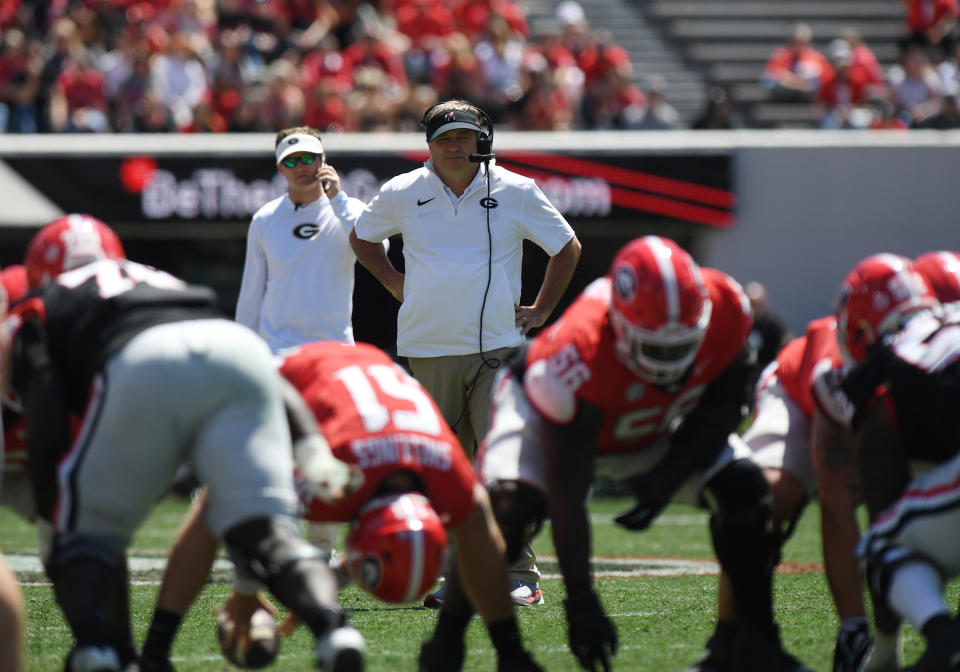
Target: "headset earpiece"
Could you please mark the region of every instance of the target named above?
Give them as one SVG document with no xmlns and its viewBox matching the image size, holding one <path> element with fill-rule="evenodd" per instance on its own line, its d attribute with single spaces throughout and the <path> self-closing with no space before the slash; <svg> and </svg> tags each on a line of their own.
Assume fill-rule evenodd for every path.
<svg viewBox="0 0 960 672">
<path fill-rule="evenodd" d="M 488 155 L 492 154 L 492 147 L 494 130 L 492 122 L 489 116 L 484 110 L 477 108 L 480 114 L 482 120 L 483 126 L 478 135 L 477 150 L 477 154 L 484 155 Z"/>
</svg>

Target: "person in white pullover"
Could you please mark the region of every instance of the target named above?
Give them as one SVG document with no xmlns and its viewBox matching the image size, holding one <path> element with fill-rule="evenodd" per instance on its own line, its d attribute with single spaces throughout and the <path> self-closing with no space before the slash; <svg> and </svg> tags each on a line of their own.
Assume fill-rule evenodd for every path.
<svg viewBox="0 0 960 672">
<path fill-rule="evenodd" d="M 326 165 L 324 149 L 318 132 L 310 127 L 291 127 L 278 132 L 275 143 L 275 157 L 278 171 L 288 182 L 289 192 L 263 205 L 253 216 L 248 233 L 246 255 L 235 319 L 256 332 L 265 340 L 274 354 L 282 353 L 305 343 L 330 340 L 353 342 L 352 313 L 356 257 L 349 242 L 352 220 L 346 217 L 351 213 L 355 216 L 366 204 L 342 192 L 339 175 L 332 166 Z M 310 524 L 308 538 L 331 556 L 336 547 L 338 526 L 334 524 Z M 332 205 L 344 216 L 339 218 Z"/>
<path fill-rule="evenodd" d="M 235 320 L 259 333 L 275 353 L 305 343 L 318 340 L 353 341 L 352 314 L 355 256 L 349 242 L 350 220 L 338 218 L 333 206 L 343 213 L 357 213 L 365 206 L 362 201 L 347 196 L 341 189 L 339 176 L 332 166 L 326 165 L 324 150 L 317 131 L 307 127 L 293 127 L 278 132 L 276 142 L 276 167 L 289 183 L 289 192 L 263 205 L 254 215 L 248 231 L 245 261 Z"/>
</svg>

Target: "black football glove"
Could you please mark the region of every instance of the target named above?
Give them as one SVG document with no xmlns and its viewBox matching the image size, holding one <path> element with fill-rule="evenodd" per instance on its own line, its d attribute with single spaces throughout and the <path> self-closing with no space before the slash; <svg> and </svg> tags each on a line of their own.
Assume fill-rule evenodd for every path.
<svg viewBox="0 0 960 672">
<path fill-rule="evenodd" d="M 463 640 L 456 638 L 445 638 L 442 642 L 432 637 L 424 642 L 421 646 L 419 655 L 418 672 L 458 672 L 462 667 L 465 655 Z"/>
<path fill-rule="evenodd" d="M 645 473 L 628 478 L 622 481 L 632 492 L 637 501 L 634 507 L 620 514 L 614 519 L 615 523 L 629 530 L 639 531 L 647 528 L 660 513 L 670 501 L 670 496 L 663 493 L 650 478 L 650 474 Z"/>
<path fill-rule="evenodd" d="M 634 507 L 619 515 L 614 520 L 615 523 L 629 530 L 638 531 L 645 530 L 661 512 L 668 502 L 653 502 L 639 501 Z"/>
<path fill-rule="evenodd" d="M 611 672 L 611 658 L 616 654 L 618 641 L 616 629 L 604 612 L 595 593 L 590 589 L 571 596 L 564 601 L 569 629 L 569 647 L 584 669 L 590 672 Z"/>
<path fill-rule="evenodd" d="M 832 672 L 859 672 L 872 643 L 872 639 L 867 623 L 862 623 L 854 629 L 841 629 L 838 634 L 835 649 Z"/>
</svg>

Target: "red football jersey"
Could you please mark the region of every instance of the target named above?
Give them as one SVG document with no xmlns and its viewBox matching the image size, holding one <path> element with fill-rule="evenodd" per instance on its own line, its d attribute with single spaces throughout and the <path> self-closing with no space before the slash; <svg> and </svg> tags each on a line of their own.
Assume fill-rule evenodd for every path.
<svg viewBox="0 0 960 672">
<path fill-rule="evenodd" d="M 776 359 L 778 365 L 776 372 L 788 396 L 795 401 L 809 418 L 813 416 L 815 409 L 812 387 L 816 373 L 826 367 L 842 367 L 843 361 L 836 339 L 836 318 L 832 316 L 817 319 L 810 322 L 804 335 L 793 340 L 782 349 Z"/>
<path fill-rule="evenodd" d="M 285 359 L 280 371 L 301 393 L 317 420 L 319 429 L 328 441 L 335 456 L 345 462 L 358 465 L 364 473 L 364 485 L 342 502 L 333 506 L 310 496 L 301 479 L 297 478 L 307 520 L 349 522 L 363 505 L 373 497 L 384 478 L 400 470 L 411 471 L 421 480 L 427 497 L 445 525 L 455 525 L 463 521 L 473 508 L 473 490 L 476 479 L 470 462 L 430 396 L 418 383 L 384 353 L 372 345 L 318 342 L 299 347 Z"/>
<path fill-rule="evenodd" d="M 702 267 L 702 276 L 712 303 L 710 323 L 689 375 L 682 382 L 672 386 L 658 387 L 648 383 L 623 364 L 615 353 L 615 336 L 608 318 L 612 282 L 608 276 L 594 281 L 551 327 L 539 335 L 530 346 L 526 362 L 527 371 L 539 360 L 545 361 L 551 384 L 534 387 L 525 380 L 527 395 L 539 412 L 552 421 L 561 423 L 572 421 L 580 400 L 603 410 L 603 423 L 597 438 L 597 452 L 614 453 L 642 449 L 667 432 L 671 425 L 694 408 L 707 388 L 731 363 L 743 347 L 752 323 L 752 316 L 747 298 L 737 282 L 720 271 Z"/>
</svg>

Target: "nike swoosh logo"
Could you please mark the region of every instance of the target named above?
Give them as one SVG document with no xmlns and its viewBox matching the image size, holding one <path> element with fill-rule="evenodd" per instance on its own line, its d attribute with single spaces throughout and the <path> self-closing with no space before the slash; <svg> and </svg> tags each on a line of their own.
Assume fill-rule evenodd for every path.
<svg viewBox="0 0 960 672">
<path fill-rule="evenodd" d="M 437 197 L 432 197 L 432 198 L 425 200 L 420 200 L 418 197 L 417 205 L 420 206 L 424 205 L 430 202 L 436 198 Z"/>
</svg>

